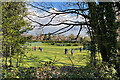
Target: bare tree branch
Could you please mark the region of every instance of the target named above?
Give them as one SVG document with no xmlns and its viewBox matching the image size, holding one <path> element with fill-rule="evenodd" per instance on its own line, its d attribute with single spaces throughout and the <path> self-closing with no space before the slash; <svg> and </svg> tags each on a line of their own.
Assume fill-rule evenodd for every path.
<svg viewBox="0 0 120 80">
<path fill-rule="evenodd" d="M 38 7 L 31 4 L 27 4 L 33 7 L 41 10 L 46 12 L 50 13 L 52 13 L 44 9 Z"/>
<path fill-rule="evenodd" d="M 89 8 L 83 9 L 79 9 L 81 8 L 77 9 L 72 9 L 62 10 L 59 12 L 63 12 L 72 11 L 87 11 L 88 9 Z"/>
<path fill-rule="evenodd" d="M 51 14 L 44 16 L 38 16 L 34 14 L 33 16 L 35 16 L 39 18 L 43 18 L 48 17 L 54 14 L 52 14 L 51 12 Z"/>
<path fill-rule="evenodd" d="M 52 21 L 56 16 L 55 14 L 47 24 L 51 24 L 49 23 L 52 22 Z"/>
<path fill-rule="evenodd" d="M 87 10 L 89 9 L 69 9 L 61 11 L 51 12 L 48 11 L 44 9 L 38 7 L 31 4 L 28 5 L 31 5 L 33 7 L 41 10 L 51 14 L 58 14 L 56 15 L 63 14 L 69 14 L 67 13 L 71 14 L 74 14 L 72 13 L 78 14 L 84 17 L 89 19 L 89 16 L 85 15 L 80 13 L 79 11 Z M 67 11 L 68 11 L 69 12 L 67 12 Z"/>
<path fill-rule="evenodd" d="M 64 24 L 65 25 L 73 25 L 77 26 L 82 25 L 90 25 L 88 23 L 84 22 L 80 22 L 76 24 L 77 23 L 64 23 L 52 24 L 48 23 L 50 24 L 43 24 L 34 20 L 33 20 L 26 16 L 29 20 L 40 25 L 41 26 L 56 26 Z M 52 19 L 53 19 L 53 18 L 52 17 Z"/>
<path fill-rule="evenodd" d="M 54 34 L 60 31 L 69 27 L 71 26 L 69 25 L 56 31 L 50 34 Z"/>
<path fill-rule="evenodd" d="M 58 33 L 56 34 L 61 34 L 67 32 L 73 28 L 74 26 L 73 24 L 72 27 L 71 27 L 65 31 Z"/>
<path fill-rule="evenodd" d="M 82 29 L 82 24 L 77 35 L 75 39 L 75 41 L 78 37 Z"/>
<path fill-rule="evenodd" d="M 25 17 L 27 18 L 31 21 L 40 25 L 44 25 L 38 22 L 33 20 L 27 16 Z"/>
<path fill-rule="evenodd" d="M 89 25 L 89 23 L 87 22 L 83 22 L 68 20 L 64 20 L 63 22 L 59 22 L 55 24 L 51 23 L 56 16 L 56 15 L 67 14 L 74 14 L 72 13 L 77 14 L 77 16 L 81 15 L 82 16 L 86 19 L 86 18 L 89 19 L 89 16 L 86 14 L 80 13 L 82 12 L 86 13 L 83 11 L 87 11 L 89 9 L 87 8 L 84 9 L 84 7 L 81 8 L 78 3 L 79 9 L 71 9 L 61 10 L 57 11 L 59 10 L 53 10 L 56 12 L 51 12 L 41 8 L 42 7 L 35 6 L 32 4 L 27 4 L 29 5 L 33 7 L 33 8 L 37 8 L 38 9 L 46 12 L 50 14 L 49 15 L 43 16 L 42 17 L 35 15 L 39 18 L 43 18 L 52 16 L 49 22 L 45 24 L 43 24 L 28 17 L 27 18 L 31 21 L 40 25 L 40 29 L 44 28 L 46 26 L 53 26 L 66 25 L 66 27 L 60 29 L 50 34 L 61 34 L 66 32 L 70 30 L 75 26 L 81 26 L 77 36 L 75 39 L 77 39 L 79 35 L 81 30 L 82 30 L 82 25 Z M 64 31 L 60 32 L 58 32 L 67 28 L 69 27 L 70 27 L 70 28 Z M 72 23 L 70 23 L 66 22 L 68 21 Z M 51 15 L 56 14 L 53 16 Z M 73 25 L 72 26 L 72 27 L 69 26 Z M 41 27 L 42 26 L 44 27 Z"/>
</svg>

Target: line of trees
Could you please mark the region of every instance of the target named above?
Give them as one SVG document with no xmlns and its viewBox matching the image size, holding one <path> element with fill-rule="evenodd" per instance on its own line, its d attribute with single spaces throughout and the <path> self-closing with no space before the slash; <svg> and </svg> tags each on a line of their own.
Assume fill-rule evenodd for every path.
<svg viewBox="0 0 120 80">
<path fill-rule="evenodd" d="M 50 33 L 47 35 L 48 34 L 44 35 L 41 34 L 36 36 L 32 35 L 23 34 L 22 37 L 27 37 L 28 41 L 29 42 L 33 42 L 46 41 L 78 41 L 82 43 L 83 42 L 91 41 L 90 40 L 90 38 L 88 37 L 84 37 L 78 36 L 77 40 L 75 40 L 75 37 L 77 37 L 73 34 L 67 35 L 69 36 L 59 35 L 49 35 Z"/>
</svg>

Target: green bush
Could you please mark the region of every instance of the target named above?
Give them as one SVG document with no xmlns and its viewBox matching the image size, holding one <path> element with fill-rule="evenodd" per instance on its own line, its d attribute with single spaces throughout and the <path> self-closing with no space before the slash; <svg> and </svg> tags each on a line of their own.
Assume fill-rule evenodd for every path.
<svg viewBox="0 0 120 80">
<path fill-rule="evenodd" d="M 53 43 L 52 41 L 51 45 L 55 45 L 54 41 Z"/>
<path fill-rule="evenodd" d="M 71 78 L 73 80 L 79 78 L 87 79 L 91 78 L 93 80 L 100 80 L 105 78 L 106 79 L 115 80 L 119 80 L 119 79 L 116 75 L 116 71 L 114 67 L 114 65 L 111 65 L 107 63 L 103 63 L 103 62 L 98 64 L 97 63 L 95 67 L 92 63 L 88 63 L 85 67 L 78 67 L 68 66 L 60 67 L 55 65 L 54 62 L 56 61 L 48 61 L 44 64 L 41 64 L 41 66 L 37 68 L 32 67 L 28 68 L 19 67 L 17 68 L 10 67 L 7 69 L 2 68 L 2 79 L 9 78 L 7 79 L 15 78 L 19 78 L 21 79 L 26 78 L 30 79 L 28 78 L 38 78 L 42 79 L 51 78 Z M 109 66 L 111 67 L 108 67 Z"/>
<path fill-rule="evenodd" d="M 37 42 L 37 40 L 33 40 L 33 42 Z"/>
<path fill-rule="evenodd" d="M 78 45 L 80 44 L 76 43 L 71 46 L 80 46 Z"/>
<path fill-rule="evenodd" d="M 72 44 L 71 43 L 67 43 L 66 46 L 72 46 Z"/>
<path fill-rule="evenodd" d="M 56 46 L 60 46 L 60 43 L 57 43 Z"/>
<path fill-rule="evenodd" d="M 117 45 L 120 49 L 120 40 L 118 43 L 117 41 Z"/>
</svg>

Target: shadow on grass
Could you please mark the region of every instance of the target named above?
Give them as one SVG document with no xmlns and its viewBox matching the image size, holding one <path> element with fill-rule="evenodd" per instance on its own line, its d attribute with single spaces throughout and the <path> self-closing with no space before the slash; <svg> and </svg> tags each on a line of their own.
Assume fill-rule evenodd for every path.
<svg viewBox="0 0 120 80">
<path fill-rule="evenodd" d="M 51 57 L 48 57 L 47 56 L 43 58 L 41 57 L 41 58 L 38 58 L 38 57 L 37 58 L 34 58 L 34 57 L 28 57 L 28 58 L 24 58 L 24 59 L 29 64 L 30 63 L 30 64 L 33 64 L 37 62 L 38 65 L 40 63 L 44 64 L 45 62 L 47 62 L 47 61 L 54 61 L 55 64 L 57 64 L 57 65 L 63 65 L 63 66 L 72 66 L 71 62 L 69 61 L 69 59 L 66 61 L 66 59 L 65 58 L 69 58 L 67 56 L 70 56 L 74 63 L 75 62 L 74 66 L 80 66 L 80 64 L 79 64 L 82 60 L 86 59 L 86 58 L 88 55 L 86 55 L 84 54 L 81 56 L 81 55 L 75 55 L 75 56 L 72 56 L 70 54 L 64 55 L 59 59 L 58 58 L 55 59 L 55 57 L 53 57 L 51 58 Z M 76 63 L 76 60 L 78 63 Z M 54 61 L 54 59 L 56 60 Z M 36 66 L 35 64 L 34 66 Z M 62 57 L 65 57 L 65 58 Z M 65 59 L 65 60 L 64 59 Z M 78 60 L 79 59 L 79 60 Z"/>
<path fill-rule="evenodd" d="M 49 57 L 44 57 L 50 60 L 54 60 Z"/>
</svg>

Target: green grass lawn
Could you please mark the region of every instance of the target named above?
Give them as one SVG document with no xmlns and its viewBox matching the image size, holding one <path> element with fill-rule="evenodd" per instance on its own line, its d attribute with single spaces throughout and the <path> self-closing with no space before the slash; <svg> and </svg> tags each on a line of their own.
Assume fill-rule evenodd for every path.
<svg viewBox="0 0 120 80">
<path fill-rule="evenodd" d="M 89 54 L 88 51 L 85 50 L 81 52 L 78 50 L 74 50 L 73 56 L 71 56 L 71 49 L 79 48 L 83 46 L 61 46 L 49 45 L 46 43 L 39 44 L 33 43 L 34 44 L 30 44 L 32 45 L 27 47 L 29 47 L 29 50 L 27 50 L 26 55 L 29 57 L 31 57 L 31 59 L 24 58 L 24 59 L 27 63 L 28 64 L 30 65 L 28 66 L 35 66 L 33 67 L 41 65 L 40 64 L 39 62 L 43 63 L 43 64 L 47 61 L 51 61 L 55 60 L 55 64 L 61 66 L 71 66 L 72 64 L 69 58 L 70 57 L 75 66 L 85 66 L 87 61 L 88 61 Z M 37 50 L 36 51 L 32 51 L 32 46 L 36 46 L 37 48 Z M 69 49 L 67 55 L 65 55 L 65 48 Z M 38 47 L 41 47 L 42 48 L 42 52 L 41 53 L 38 49 Z M 32 57 L 35 57 L 35 59 L 32 59 Z"/>
<path fill-rule="evenodd" d="M 41 43 L 39 43 L 35 44 L 37 43 L 32 43 L 31 46 L 28 46 L 28 51 L 27 49 L 25 55 L 26 53 L 27 57 L 24 57 L 23 60 L 25 63 L 23 66 L 28 67 L 39 67 L 41 62 L 42 63 L 44 64 L 46 61 L 51 61 L 55 60 L 55 65 L 64 66 L 72 66 L 71 59 L 74 64 L 74 66 L 85 66 L 88 61 L 89 61 L 90 53 L 90 52 L 86 50 L 82 50 L 82 52 L 81 52 L 78 50 L 74 50 L 73 55 L 72 57 L 71 54 L 71 49 L 79 48 L 83 46 L 61 46 L 49 45 L 46 43 L 39 44 Z M 37 50 L 36 51 L 32 51 L 32 46 L 36 46 L 37 48 Z M 65 56 L 65 48 L 69 49 L 67 54 Z M 42 52 L 41 53 L 38 49 L 38 47 L 41 47 L 42 48 Z M 15 56 L 13 60 L 13 65 L 15 65 L 16 59 L 15 61 Z M 70 56 L 71 60 L 69 58 Z"/>
</svg>

